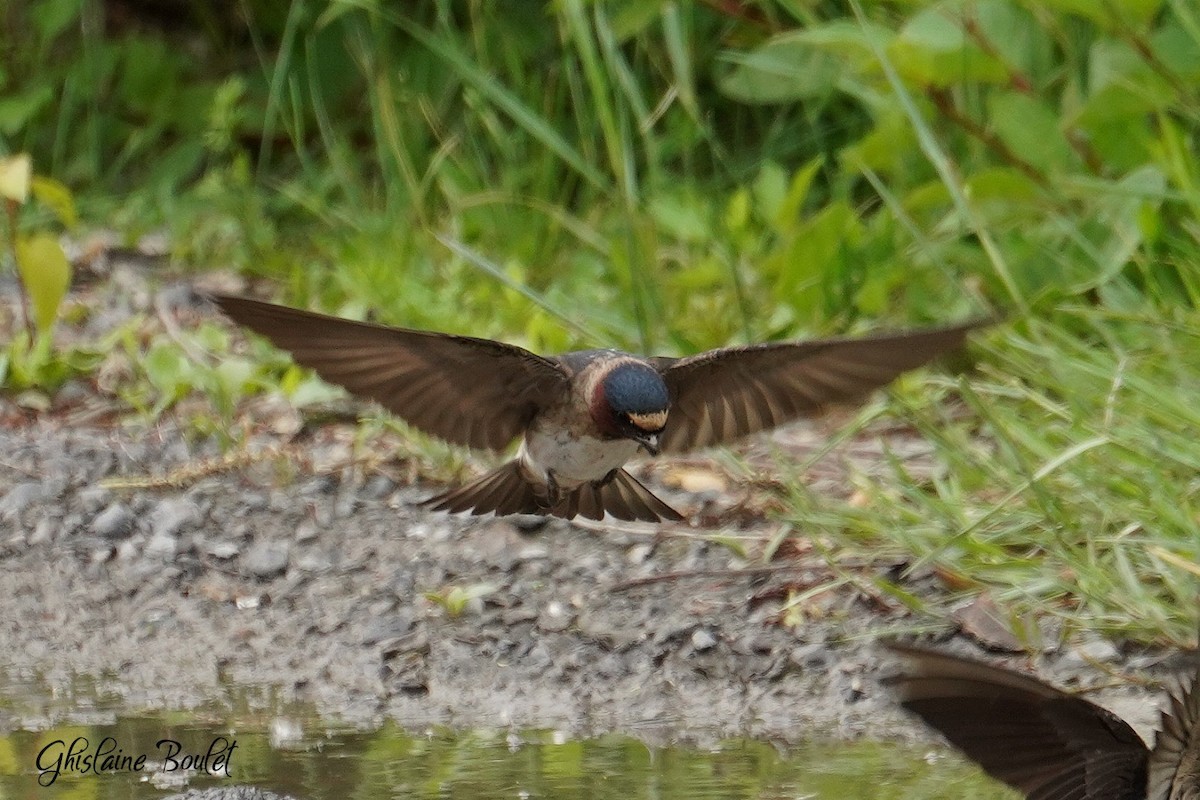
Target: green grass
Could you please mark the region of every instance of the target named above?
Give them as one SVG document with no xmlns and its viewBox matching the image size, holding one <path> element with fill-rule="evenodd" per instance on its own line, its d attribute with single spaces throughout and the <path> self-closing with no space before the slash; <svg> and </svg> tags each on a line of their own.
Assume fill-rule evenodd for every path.
<svg viewBox="0 0 1200 800">
<path fill-rule="evenodd" d="M 935 446 L 941 468 L 932 480 L 909 474 L 897 458 L 885 480 L 861 478 L 865 505 L 794 489 L 787 515 L 799 536 L 820 536 L 834 558 L 862 552 L 897 554 L 979 582 L 1016 614 L 1030 608 L 1080 627 L 1145 642 L 1196 643 L 1199 546 L 1194 397 L 1200 385 L 1200 159 L 1200 16 L 1183 0 L 1063 3 L 1052 0 L 959 0 L 927 4 L 722 4 L 717 4 L 442 2 L 276 6 L 249 2 L 253 47 L 233 48 L 220 28 L 195 31 L 208 57 L 199 59 L 154 29 L 128 28 L 105 38 L 80 20 L 92 12 L 68 0 L 38 0 L 7 12 L 9 65 L 0 85 L 0 149 L 34 152 L 37 169 L 76 190 L 83 216 L 132 234 L 166 225 L 178 259 L 199 268 L 231 265 L 278 282 L 283 301 L 412 326 L 500 337 L 548 352 L 601 344 L 672 355 L 733 343 L 932 323 L 997 312 L 1007 321 L 975 340 L 976 371 L 904 382 L 880 412 L 912 422 Z M 223 415 L 285 370 L 274 356 L 190 373 L 165 345 L 152 345 L 129 405 L 158 414 L 189 388 L 215 392 Z"/>
</svg>

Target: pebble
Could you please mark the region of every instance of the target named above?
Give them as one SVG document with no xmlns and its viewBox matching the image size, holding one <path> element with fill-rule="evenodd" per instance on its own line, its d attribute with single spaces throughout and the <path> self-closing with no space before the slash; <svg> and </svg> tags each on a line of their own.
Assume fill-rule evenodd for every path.
<svg viewBox="0 0 1200 800">
<path fill-rule="evenodd" d="M 8 491 L 0 501 L 0 518 L 8 520 L 14 520 L 30 505 L 44 498 L 44 491 L 41 483 L 32 481 L 18 484 Z"/>
<path fill-rule="evenodd" d="M 238 555 L 240 551 L 239 547 L 236 543 L 226 540 L 214 542 L 208 545 L 206 552 L 211 556 L 218 559 L 225 560 L 232 558 Z"/>
<path fill-rule="evenodd" d="M 360 492 L 364 498 L 375 500 L 381 500 L 391 495 L 397 488 L 397 484 L 385 475 L 377 474 L 370 478 Z"/>
<path fill-rule="evenodd" d="M 111 504 L 92 520 L 91 526 L 92 532 L 96 535 L 108 539 L 122 538 L 132 531 L 134 516 L 129 507 L 119 501 Z"/>
<path fill-rule="evenodd" d="M 49 542 L 53 540 L 55 532 L 55 524 L 50 518 L 42 518 L 37 523 L 32 534 L 28 540 L 28 545 L 37 545 Z"/>
<path fill-rule="evenodd" d="M 796 667 L 802 669 L 808 667 L 827 668 L 832 658 L 831 649 L 823 642 L 813 642 L 793 648 L 788 655 L 789 662 Z"/>
<path fill-rule="evenodd" d="M 1083 642 L 1069 649 L 1062 658 L 1063 664 L 1069 664 L 1072 668 L 1084 669 L 1095 663 L 1105 663 L 1118 661 L 1120 657 L 1120 652 L 1112 643 L 1104 639 L 1092 639 L 1091 641 Z"/>
<path fill-rule="evenodd" d="M 202 514 L 200 508 L 194 501 L 184 498 L 165 498 L 157 503 L 149 513 L 150 528 L 152 537 L 162 537 L 169 538 L 176 537 L 182 530 L 199 525 L 202 520 Z"/>
<path fill-rule="evenodd" d="M 305 519 L 296 527 L 294 536 L 296 542 L 301 543 L 317 539 L 320 535 L 320 529 L 313 519 Z"/>
<path fill-rule="evenodd" d="M 567 629 L 574 621 L 575 615 L 571 609 L 564 603 L 558 600 L 551 600 L 542 609 L 538 617 L 537 624 L 538 629 L 545 632 L 560 632 Z"/>
<path fill-rule="evenodd" d="M 692 633 L 691 640 L 693 649 L 697 652 L 703 652 L 714 648 L 718 642 L 717 638 L 708 630 L 704 628 L 699 628 Z"/>
<path fill-rule="evenodd" d="M 333 561 L 326 553 L 317 551 L 305 554 L 298 558 L 296 564 L 299 569 L 308 572 L 316 573 L 321 572 L 327 572 L 333 568 Z"/>
<path fill-rule="evenodd" d="M 175 535 L 154 533 L 150 538 L 145 547 L 144 553 L 146 557 L 168 561 L 173 559 L 177 550 L 177 540 Z"/>
<path fill-rule="evenodd" d="M 255 544 L 242 558 L 242 566 L 249 572 L 257 577 L 265 579 L 275 577 L 283 573 L 287 569 L 290 548 L 286 541 L 263 541 Z"/>
<path fill-rule="evenodd" d="M 550 520 L 548 516 L 540 515 L 521 514 L 510 517 L 514 525 L 521 533 L 534 533 L 546 527 Z"/>
<path fill-rule="evenodd" d="M 642 543 L 633 546 L 628 549 L 626 553 L 626 560 L 633 565 L 639 565 L 645 563 L 653 553 L 654 549 L 654 545 L 649 543 Z"/>
</svg>

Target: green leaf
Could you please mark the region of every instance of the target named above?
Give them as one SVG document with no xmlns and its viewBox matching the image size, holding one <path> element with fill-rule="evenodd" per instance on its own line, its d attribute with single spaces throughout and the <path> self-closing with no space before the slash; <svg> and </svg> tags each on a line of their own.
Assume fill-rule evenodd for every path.
<svg viewBox="0 0 1200 800">
<path fill-rule="evenodd" d="M 799 100 L 825 97 L 834 91 L 842 66 L 838 59 L 807 41 L 803 33 L 789 33 L 774 37 L 757 49 L 748 53 L 725 53 L 724 60 L 735 65 L 732 71 L 719 80 L 719 89 L 728 96 L 745 103 L 769 104 L 793 102 Z"/>
<path fill-rule="evenodd" d="M 645 0 L 627 0 L 617 4 L 613 12 L 610 24 L 612 31 L 618 42 L 623 43 L 641 34 L 657 20 L 662 12 L 665 2 L 652 2 Z"/>
<path fill-rule="evenodd" d="M 649 201 L 648 209 L 656 224 L 680 241 L 687 242 L 698 242 L 706 240 L 710 236 L 711 228 L 707 203 L 703 202 L 697 197 L 684 193 L 660 194 Z"/>
<path fill-rule="evenodd" d="M 964 82 L 976 82 L 998 84 L 1007 82 L 1009 78 L 1008 70 L 997 58 L 986 52 L 967 35 L 963 27 L 963 12 L 957 3 L 939 3 L 916 14 L 905 24 L 888 50 L 900 74 L 907 80 L 920 85 L 947 86 Z"/>
<path fill-rule="evenodd" d="M 877 114 L 875 125 L 869 133 L 857 142 L 843 149 L 839 160 L 855 170 L 870 170 L 884 176 L 900 176 L 921 160 L 916 134 L 913 127 L 899 107 L 890 107 Z"/>
<path fill-rule="evenodd" d="M 748 225 L 750 217 L 750 194 L 748 189 L 744 187 L 739 187 L 731 195 L 726 205 L 725 215 L 725 225 L 728 230 L 735 233 L 745 230 Z"/>
<path fill-rule="evenodd" d="M 151 347 L 142 361 L 142 366 L 152 386 L 163 396 L 158 403 L 160 409 L 165 408 L 194 387 L 193 375 L 194 367 L 176 345 L 163 343 Z"/>
<path fill-rule="evenodd" d="M 1162 0 L 1041 0 L 1043 6 L 1048 10 L 1080 16 L 1111 30 L 1133 27 L 1141 28 L 1149 25 L 1155 19 L 1162 5 Z"/>
<path fill-rule="evenodd" d="M 760 215 L 765 219 L 772 220 L 776 217 L 786 197 L 787 187 L 787 178 L 782 168 L 776 163 L 772 161 L 766 161 L 761 167 L 753 185 L 753 191 Z"/>
<path fill-rule="evenodd" d="M 1001 140 L 1020 158 L 1044 171 L 1055 171 L 1066 167 L 1072 160 L 1071 149 L 1061 129 L 1059 117 L 1045 101 L 1025 93 L 1010 91 L 994 93 L 989 99 L 990 121 Z"/>
<path fill-rule="evenodd" d="M 1047 27 L 1039 23 L 1031 11 L 1012 0 L 979 0 L 970 7 L 980 34 L 1010 68 L 1028 77 L 1042 74 L 1055 60 L 1055 43 L 1047 31 Z"/>
<path fill-rule="evenodd" d="M 26 290 L 33 303 L 34 317 L 38 329 L 42 334 L 49 332 L 57 317 L 58 308 L 69 287 L 71 278 L 71 266 L 56 238 L 50 234 L 40 233 L 26 237 L 17 237 L 16 246 L 17 267 Z"/>
<path fill-rule="evenodd" d="M 54 100 L 55 94 L 54 89 L 49 85 L 36 85 L 23 92 L 0 98 L 0 132 L 13 136 L 17 135 L 43 107 L 47 106 Z"/>
<path fill-rule="evenodd" d="M 1035 201 L 1039 195 L 1039 187 L 1028 175 L 1014 168 L 1006 167 L 994 167 L 977 171 L 966 180 L 966 187 L 973 199 L 981 203 L 996 201 L 1000 208 L 1010 213 L 1019 213 Z"/>
<path fill-rule="evenodd" d="M 1169 70 L 1184 80 L 1200 80 L 1200 42 L 1181 25 L 1174 21 L 1168 21 L 1152 34 L 1151 49 L 1156 58 Z"/>
<path fill-rule="evenodd" d="M 31 183 L 32 194 L 38 201 L 48 207 L 65 227 L 72 228 L 78 224 L 78 217 L 72 193 L 65 185 L 54 179 L 38 176 L 34 176 Z"/>
<path fill-rule="evenodd" d="M 38 28 L 41 42 L 47 44 L 54 40 L 61 32 L 78 19 L 83 5 L 83 0 L 42 0 L 32 4 L 31 19 L 34 25 Z"/>
<path fill-rule="evenodd" d="M 824 158 L 817 157 L 794 173 L 785 195 L 775 211 L 771 221 L 777 230 L 783 232 L 792 232 L 801 221 L 804 204 L 808 197 L 812 182 L 824 163 Z"/>
</svg>

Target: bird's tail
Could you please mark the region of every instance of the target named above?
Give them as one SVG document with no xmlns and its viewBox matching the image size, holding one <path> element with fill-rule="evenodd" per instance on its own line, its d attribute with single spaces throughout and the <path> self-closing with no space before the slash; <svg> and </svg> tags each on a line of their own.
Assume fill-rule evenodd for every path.
<svg viewBox="0 0 1200 800">
<path fill-rule="evenodd" d="M 683 520 L 682 515 L 658 498 L 625 470 L 618 470 L 610 480 L 584 484 L 566 494 L 557 504 L 549 505 L 543 493 L 523 475 L 518 461 L 514 460 L 467 484 L 431 498 L 422 504 L 435 510 L 453 513 L 466 512 L 476 515 L 494 513 L 498 516 L 521 513 L 551 515 L 567 519 L 581 516 L 598 520 L 603 518 L 606 512 L 617 519 L 654 522 Z"/>
<path fill-rule="evenodd" d="M 605 482 L 585 483 L 565 497 L 550 513 L 569 519 L 579 515 L 592 519 L 599 520 L 607 513 L 619 520 L 657 522 L 666 520 L 681 521 L 684 517 L 652 493 L 627 471 L 619 469 L 611 479 Z"/>
<path fill-rule="evenodd" d="M 482 515 L 493 512 L 498 516 L 523 513 L 534 514 L 545 514 L 549 512 L 534 490 L 534 486 L 522 476 L 518 461 L 514 460 L 462 486 L 442 493 L 421 503 L 435 510 L 453 513 L 469 511 L 474 515 Z"/>
</svg>

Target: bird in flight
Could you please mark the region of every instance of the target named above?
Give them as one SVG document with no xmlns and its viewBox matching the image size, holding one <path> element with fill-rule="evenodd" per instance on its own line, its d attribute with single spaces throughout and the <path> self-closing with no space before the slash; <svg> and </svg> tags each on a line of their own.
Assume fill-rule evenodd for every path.
<svg viewBox="0 0 1200 800">
<path fill-rule="evenodd" d="M 373 399 L 415 428 L 453 444 L 499 452 L 521 438 L 515 459 L 471 482 L 425 501 L 436 510 L 503 515 L 520 513 L 600 519 L 607 513 L 620 520 L 656 521 L 684 519 L 622 467 L 641 450 L 653 456 L 718 445 L 816 413 L 828 405 L 853 400 L 959 346 L 979 322 L 894 334 L 729 347 L 683 358 L 641 357 L 608 348 L 543 357 L 517 346 L 486 339 L 357 322 L 236 296 L 218 295 L 211 298 L 225 315 L 291 353 L 295 361 L 357 396 Z"/>
<path fill-rule="evenodd" d="M 1026 675 L 946 653 L 894 643 L 887 647 L 901 659 L 901 672 L 886 679 L 901 705 L 943 734 L 950 743 L 980 765 L 991 776 L 1024 793 L 1029 800 L 1200 800 L 1200 670 L 1194 675 L 1189 688 L 1173 694 L 1163 712 L 1153 748 L 1149 748 L 1129 724 L 1106 709 Z"/>
</svg>

